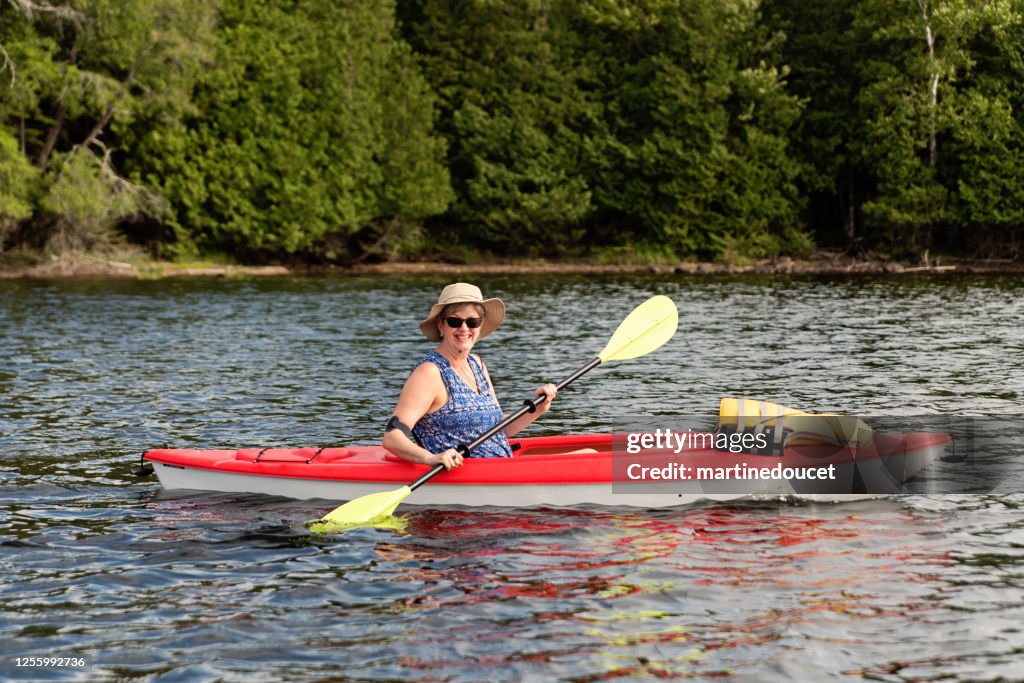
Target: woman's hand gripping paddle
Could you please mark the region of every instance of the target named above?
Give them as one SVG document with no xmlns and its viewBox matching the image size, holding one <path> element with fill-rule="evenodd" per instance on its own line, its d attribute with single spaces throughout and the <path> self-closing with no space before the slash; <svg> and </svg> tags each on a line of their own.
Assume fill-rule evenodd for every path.
<svg viewBox="0 0 1024 683">
<path fill-rule="evenodd" d="M 605 347 L 596 357 L 556 385 L 559 390 L 602 363 L 639 357 L 658 349 L 671 339 L 678 326 L 678 312 L 673 300 L 658 294 L 636 308 L 622 321 Z M 367 495 L 344 504 L 320 519 L 308 522 L 306 526 L 314 533 L 329 533 L 369 524 L 374 521 L 388 516 L 417 488 L 446 469 L 439 463 L 418 479 L 396 490 Z M 545 397 L 525 399 L 523 406 L 467 445 L 458 448 L 465 457 L 474 449 L 526 413 L 533 412 Z"/>
</svg>

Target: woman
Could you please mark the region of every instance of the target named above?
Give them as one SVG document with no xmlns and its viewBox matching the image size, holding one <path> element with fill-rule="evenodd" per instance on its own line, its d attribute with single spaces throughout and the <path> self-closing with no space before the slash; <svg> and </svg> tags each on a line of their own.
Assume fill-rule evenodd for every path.
<svg viewBox="0 0 1024 683">
<path fill-rule="evenodd" d="M 455 447 L 467 444 L 504 418 L 486 367 L 478 355 L 471 353 L 475 343 L 495 330 L 504 319 L 505 305 L 499 298 L 484 299 L 479 288 L 468 283 L 455 283 L 445 287 L 426 319 L 418 325 L 425 336 L 439 344 L 415 368 L 405 383 L 393 415 L 387 426 L 382 443 L 386 449 L 408 461 L 430 465 L 442 464 L 449 470 L 462 464 L 463 457 Z M 533 413 L 527 413 L 474 450 L 468 457 L 511 457 L 508 438 L 526 427 L 548 410 L 557 392 L 555 385 L 545 384 L 535 390 L 534 395 L 545 397 Z"/>
</svg>

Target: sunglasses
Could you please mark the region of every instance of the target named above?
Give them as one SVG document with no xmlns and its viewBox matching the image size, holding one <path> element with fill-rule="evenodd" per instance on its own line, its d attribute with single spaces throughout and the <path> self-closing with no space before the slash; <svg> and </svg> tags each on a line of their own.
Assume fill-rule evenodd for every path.
<svg viewBox="0 0 1024 683">
<path fill-rule="evenodd" d="M 450 316 L 445 318 L 445 321 L 448 326 L 453 329 L 457 329 L 461 327 L 464 322 L 469 329 L 475 329 L 481 326 L 483 321 L 481 317 L 462 318 L 455 316 Z"/>
</svg>

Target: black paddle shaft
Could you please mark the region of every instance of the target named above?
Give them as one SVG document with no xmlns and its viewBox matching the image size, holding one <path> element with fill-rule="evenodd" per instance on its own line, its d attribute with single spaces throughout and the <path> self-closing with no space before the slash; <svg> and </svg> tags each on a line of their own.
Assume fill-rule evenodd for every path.
<svg viewBox="0 0 1024 683">
<path fill-rule="evenodd" d="M 460 445 L 456 448 L 465 458 L 473 450 L 525 414 L 535 412 L 538 406 L 546 400 L 546 396 L 542 395 L 540 397 L 525 399 L 522 407 L 482 434 L 467 445 Z M 602 362 L 600 356 L 595 358 L 564 379 L 556 385 L 556 389 L 560 390 L 564 387 L 588 372 Z M 408 486 L 410 490 L 414 490 L 441 472 L 445 470 L 445 466 L 439 463 Z"/>
</svg>

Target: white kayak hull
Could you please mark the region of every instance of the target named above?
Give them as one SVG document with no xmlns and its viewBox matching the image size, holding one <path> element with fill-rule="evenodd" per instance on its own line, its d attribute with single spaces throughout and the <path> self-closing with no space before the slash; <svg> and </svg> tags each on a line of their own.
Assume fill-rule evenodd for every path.
<svg viewBox="0 0 1024 683">
<path fill-rule="evenodd" d="M 837 503 L 876 498 L 879 494 L 841 493 L 801 493 L 790 489 L 767 493 L 762 490 L 723 492 L 659 492 L 644 490 L 629 493 L 620 491 L 625 486 L 608 483 L 552 484 L 456 485 L 432 482 L 421 487 L 405 501 L 405 505 L 439 506 L 558 507 L 589 505 L 618 507 L 659 508 L 687 505 L 701 501 L 728 501 L 751 498 L 768 500 L 793 498 L 811 502 Z M 363 482 L 274 477 L 185 468 L 156 462 L 155 469 L 163 489 L 263 494 L 298 499 L 321 499 L 335 501 L 346 501 L 398 487 L 380 482 Z M 646 483 L 635 488 L 649 488 Z"/>
</svg>

